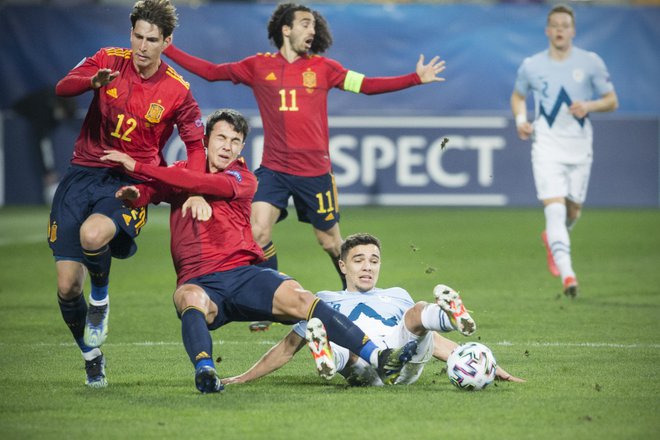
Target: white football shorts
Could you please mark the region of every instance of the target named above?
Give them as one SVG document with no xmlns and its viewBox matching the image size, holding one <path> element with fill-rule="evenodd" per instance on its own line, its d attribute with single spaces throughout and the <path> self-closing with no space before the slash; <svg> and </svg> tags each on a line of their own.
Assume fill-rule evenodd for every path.
<svg viewBox="0 0 660 440">
<path fill-rule="evenodd" d="M 533 168 L 533 172 L 538 199 L 542 200 L 559 197 L 564 197 L 578 204 L 583 204 L 586 199 L 592 162 L 577 164 L 567 164 L 544 160 L 532 160 Z"/>
<path fill-rule="evenodd" d="M 433 335 L 429 331 L 424 337 L 420 338 L 410 332 L 404 325 L 404 320 L 401 320 L 388 334 L 370 339 L 381 349 L 390 348 L 398 348 L 413 340 L 417 340 L 418 345 L 417 352 L 407 364 L 403 368 L 395 383 L 408 385 L 417 381 L 422 373 L 425 365 L 432 357 L 434 348 Z M 349 356 L 349 351 L 345 348 L 337 345 L 331 342 L 331 348 L 333 352 L 337 368 L 343 375 L 348 376 L 358 374 L 362 376 L 357 382 L 363 384 L 367 384 L 376 386 L 384 385 L 373 369 L 367 362 L 362 359 L 358 359 L 356 367 L 351 371 L 341 371 L 347 364 Z M 352 370 L 349 366 L 348 370 Z"/>
</svg>

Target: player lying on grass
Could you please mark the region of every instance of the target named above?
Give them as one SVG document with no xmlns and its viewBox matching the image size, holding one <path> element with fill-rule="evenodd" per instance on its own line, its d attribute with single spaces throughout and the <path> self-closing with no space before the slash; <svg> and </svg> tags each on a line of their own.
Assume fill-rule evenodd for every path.
<svg viewBox="0 0 660 440">
<path fill-rule="evenodd" d="M 178 279 L 173 298 L 175 306 L 181 320 L 183 344 L 195 368 L 195 384 L 201 393 L 219 392 L 224 388 L 216 372 L 212 356 L 212 340 L 209 332 L 233 321 L 268 320 L 291 324 L 304 319 L 317 318 L 324 322 L 330 339 L 356 353 L 376 369 L 383 381 L 395 381 L 404 365 L 417 350 L 414 342 L 397 349 L 380 349 L 351 321 L 331 308 L 288 276 L 274 270 L 253 265 L 263 260 L 262 249 L 254 242 L 250 225 L 250 208 L 257 181 L 240 156 L 249 129 L 246 119 L 235 110 L 221 109 L 211 114 L 207 120 L 205 138 L 208 161 L 206 174 L 185 168 L 185 161 L 169 167 L 159 167 L 138 162 L 124 153 L 108 150 L 102 160 L 120 163 L 127 170 L 155 180 L 154 182 L 120 188 L 115 196 L 137 206 L 165 201 L 170 203 L 171 252 Z M 201 222 L 186 214 L 185 202 L 190 192 L 205 195 L 212 209 L 211 219 Z"/>
<path fill-rule="evenodd" d="M 476 329 L 475 323 L 463 305 L 460 297 L 456 291 L 447 286 L 439 285 L 434 288 L 435 303 L 414 302 L 406 290 L 398 287 L 386 289 L 375 288 L 381 268 L 380 241 L 370 234 L 355 234 L 346 238 L 341 248 L 339 266 L 346 277 L 347 289 L 339 292 L 322 291 L 318 293 L 318 297 L 357 324 L 375 342 L 381 347 L 401 347 L 414 341 L 418 348 L 416 353 L 403 368 L 394 384 L 412 384 L 419 378 L 427 362 L 433 357 L 446 361 L 449 355 L 458 344 L 436 333 L 457 330 L 465 336 L 473 334 Z M 324 336 L 325 330 L 322 322 L 316 318 L 296 324 L 288 335 L 266 353 L 259 361 L 243 374 L 222 380 L 226 383 L 241 383 L 253 380 L 268 374 L 286 364 L 307 341 L 314 357 L 319 374 L 329 380 L 337 369 L 351 385 L 384 385 L 375 370 L 365 362 L 350 354 L 346 348 L 334 343 L 326 344 Z M 497 378 L 517 382 L 523 381 L 498 367 Z"/>
</svg>

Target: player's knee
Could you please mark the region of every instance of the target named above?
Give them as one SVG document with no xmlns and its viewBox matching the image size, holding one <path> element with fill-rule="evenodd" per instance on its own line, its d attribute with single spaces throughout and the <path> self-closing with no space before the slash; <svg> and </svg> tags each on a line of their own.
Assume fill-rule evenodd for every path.
<svg viewBox="0 0 660 440">
<path fill-rule="evenodd" d="M 174 303 L 178 311 L 181 312 L 189 307 L 194 307 L 206 312 L 208 304 L 208 298 L 202 289 L 193 285 L 183 285 L 176 290 L 173 296 Z"/>
<path fill-rule="evenodd" d="M 306 319 L 308 313 L 316 297 L 310 291 L 306 290 L 293 280 L 288 280 L 283 283 L 275 293 L 273 300 L 273 310 L 275 314 L 280 314 L 292 317 L 298 319 Z"/>
<path fill-rule="evenodd" d="M 252 229 L 253 237 L 256 243 L 261 247 L 263 247 L 268 244 L 271 240 L 271 229 L 266 227 L 259 223 L 252 223 Z"/>
<path fill-rule="evenodd" d="M 114 235 L 115 230 L 108 225 L 97 222 L 84 222 L 80 229 L 80 242 L 83 249 L 94 250 L 98 249 L 106 245 Z"/>
<path fill-rule="evenodd" d="M 58 291 L 57 293 L 59 297 L 65 300 L 71 300 L 79 296 L 82 292 L 83 284 L 82 280 L 79 280 L 75 278 L 66 278 L 62 279 L 58 279 L 57 286 Z"/>
</svg>

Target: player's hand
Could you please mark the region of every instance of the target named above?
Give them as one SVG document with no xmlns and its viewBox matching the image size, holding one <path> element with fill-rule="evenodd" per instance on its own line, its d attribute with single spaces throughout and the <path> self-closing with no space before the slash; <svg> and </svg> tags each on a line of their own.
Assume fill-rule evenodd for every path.
<svg viewBox="0 0 660 440">
<path fill-rule="evenodd" d="M 104 150 L 105 155 L 101 157 L 101 161 L 107 161 L 117 163 L 122 165 L 126 170 L 130 172 L 134 172 L 136 163 L 136 161 L 127 154 L 116 150 Z"/>
<path fill-rule="evenodd" d="M 140 195 L 139 189 L 135 186 L 125 186 L 116 191 L 115 198 L 119 199 L 131 201 L 138 199 Z"/>
<path fill-rule="evenodd" d="M 193 219 L 200 221 L 206 221 L 210 219 L 212 214 L 212 208 L 205 199 L 201 196 L 192 195 L 188 198 L 182 207 L 182 217 L 185 217 L 189 209 Z"/>
<path fill-rule="evenodd" d="M 514 376 L 505 371 L 505 370 L 498 366 L 496 369 L 496 380 L 503 381 L 507 381 L 511 382 L 522 383 L 526 382 L 526 380 Z"/>
<path fill-rule="evenodd" d="M 420 56 L 416 66 L 416 72 L 420 78 L 422 83 L 436 82 L 441 81 L 445 81 L 445 79 L 437 75 L 445 70 L 445 61 L 436 56 L 427 64 L 424 64 L 424 55 L 420 53 Z"/>
<path fill-rule="evenodd" d="M 585 117 L 589 112 L 589 106 L 588 102 L 581 101 L 573 102 L 569 108 L 570 113 L 577 118 L 581 119 Z"/>
<path fill-rule="evenodd" d="M 112 81 L 119 76 L 120 71 L 114 71 L 114 72 L 110 69 L 106 68 L 102 68 L 97 71 L 96 75 L 93 76 L 91 80 L 92 88 L 97 89 L 106 85 Z"/>
<path fill-rule="evenodd" d="M 516 125 L 517 132 L 520 139 L 524 140 L 528 140 L 532 134 L 533 132 L 533 125 L 527 121 Z"/>
</svg>

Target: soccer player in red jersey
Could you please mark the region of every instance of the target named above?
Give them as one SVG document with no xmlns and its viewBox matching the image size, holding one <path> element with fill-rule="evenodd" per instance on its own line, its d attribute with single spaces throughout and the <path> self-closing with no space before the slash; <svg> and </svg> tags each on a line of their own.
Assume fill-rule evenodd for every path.
<svg viewBox="0 0 660 440">
<path fill-rule="evenodd" d="M 279 50 L 275 53 L 258 54 L 236 62 L 216 64 L 194 57 L 170 44 L 164 54 L 189 71 L 209 81 L 230 81 L 251 86 L 259 108 L 264 127 L 264 149 L 261 165 L 256 173 L 260 183 L 253 203 L 251 220 L 254 237 L 263 250 L 266 258 L 264 266 L 277 269 L 277 256 L 272 240 L 272 230 L 275 223 L 286 218 L 289 197 L 293 197 L 299 221 L 311 223 L 319 243 L 332 259 L 337 271 L 344 282 L 338 263 L 342 240 L 339 228 L 339 210 L 336 187 L 331 170 L 327 109 L 327 97 L 330 89 L 337 88 L 355 93 L 376 94 L 399 90 L 421 84 L 445 80 L 437 76 L 445 69 L 445 62 L 436 57 L 426 65 L 421 55 L 413 73 L 394 77 L 368 77 L 345 68 L 338 62 L 320 55 L 332 45 L 332 37 L 326 21 L 321 14 L 302 5 L 288 3 L 278 5 L 271 17 L 268 26 L 268 37 Z M 253 323 L 252 329 L 267 328 L 267 323 Z"/>
<path fill-rule="evenodd" d="M 56 93 L 60 96 L 75 96 L 91 90 L 94 95 L 75 145 L 71 165 L 56 191 L 49 220 L 48 241 L 56 261 L 58 299 L 63 318 L 70 329 L 86 363 L 87 385 L 96 388 L 106 386 L 105 357 L 99 348 L 106 338 L 108 325 L 108 289 L 111 258 L 129 258 L 137 249 L 134 239 L 147 221 L 147 210 L 126 207 L 113 196 L 117 187 L 138 182 L 135 176 L 125 173 L 123 168 L 100 160 L 104 150 L 113 149 L 126 152 L 146 163 L 163 166 L 162 149 L 177 125 L 180 137 L 186 145 L 190 168 L 203 169 L 205 162 L 201 113 L 185 81 L 161 59 L 162 52 L 172 40 L 172 32 L 177 23 L 176 9 L 166 0 L 145 0 L 136 2 L 131 13 L 130 49 L 106 48 L 83 60 L 56 85 Z M 92 279 L 89 309 L 82 293 L 87 271 Z M 200 197 L 198 203 L 207 204 Z"/>
<path fill-rule="evenodd" d="M 121 163 L 127 171 L 153 178 L 155 182 L 121 187 L 116 197 L 130 201 L 133 206 L 143 206 L 150 202 L 166 201 L 170 203 L 171 252 L 178 279 L 173 301 L 181 320 L 184 346 L 195 369 L 196 388 L 203 393 L 219 392 L 224 388 L 217 374 L 212 355 L 212 340 L 209 332 L 230 322 L 263 319 L 292 324 L 302 319 L 319 318 L 326 324 L 327 336 L 336 342 L 343 341 L 347 348 L 374 366 L 384 380 L 393 380 L 416 351 L 416 342 L 395 350 L 378 350 L 375 344 L 347 318 L 321 301 L 291 278 L 275 270 L 254 265 L 262 260 L 263 253 L 252 237 L 250 225 L 251 201 L 257 186 L 256 179 L 239 156 L 243 148 L 248 131 L 247 121 L 239 112 L 223 108 L 210 115 L 206 125 L 206 143 L 208 151 L 208 165 L 206 174 L 185 169 L 185 162 L 166 168 L 138 162 L 122 151 L 108 150 L 102 160 Z M 184 204 L 188 192 L 204 194 L 213 209 L 210 221 L 200 222 L 187 215 Z"/>
</svg>

